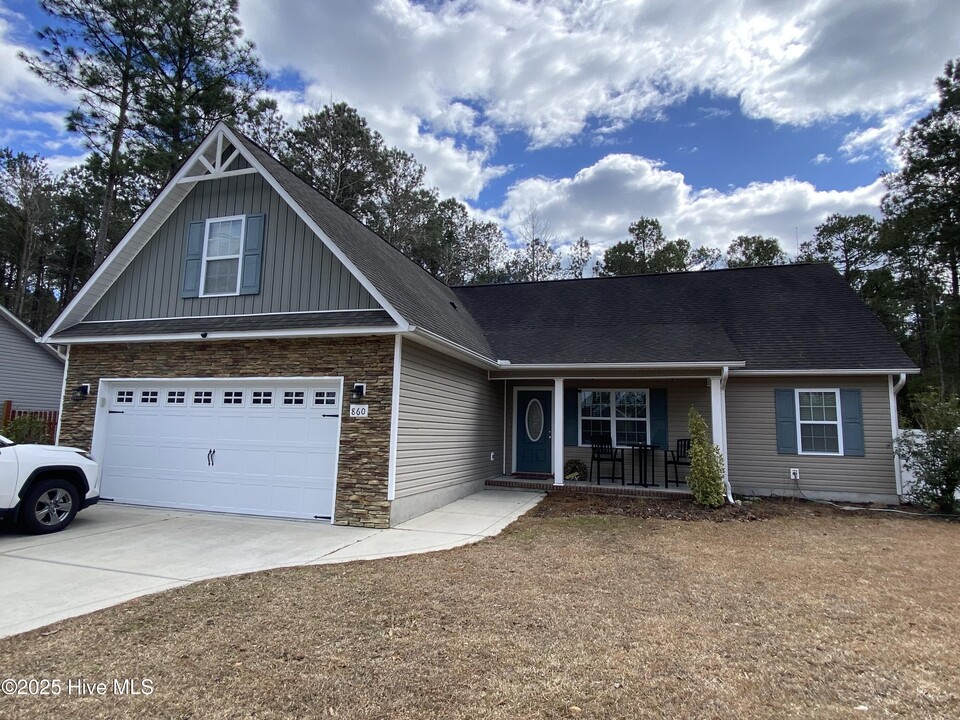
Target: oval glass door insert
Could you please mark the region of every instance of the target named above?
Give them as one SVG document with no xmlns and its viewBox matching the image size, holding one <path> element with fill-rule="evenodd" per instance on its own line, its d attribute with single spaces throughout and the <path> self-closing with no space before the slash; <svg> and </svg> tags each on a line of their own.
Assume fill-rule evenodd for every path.
<svg viewBox="0 0 960 720">
<path fill-rule="evenodd" d="M 544 413 L 542 405 L 538 399 L 534 398 L 528 404 L 525 417 L 526 431 L 529 442 L 537 442 L 541 438 L 544 427 Z"/>
</svg>

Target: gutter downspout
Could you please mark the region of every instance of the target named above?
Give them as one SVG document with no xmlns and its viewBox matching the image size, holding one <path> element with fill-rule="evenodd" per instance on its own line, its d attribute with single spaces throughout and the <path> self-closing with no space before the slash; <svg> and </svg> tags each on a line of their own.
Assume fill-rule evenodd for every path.
<svg viewBox="0 0 960 720">
<path fill-rule="evenodd" d="M 729 375 L 729 366 L 723 366 L 720 381 L 720 419 L 722 431 L 722 444 L 721 451 L 723 458 L 723 480 L 726 492 L 726 497 L 729 504 L 736 504 L 732 494 L 732 487 L 729 480 L 727 446 L 726 410 L 725 405 L 725 391 Z"/>
<path fill-rule="evenodd" d="M 889 375 L 890 399 L 890 415 L 893 446 L 895 448 L 895 444 L 899 437 L 899 425 L 897 401 L 897 395 L 904 386 L 906 382 L 907 377 L 906 373 L 900 373 L 899 378 L 895 384 L 893 381 L 893 377 Z M 894 451 L 894 466 L 896 487 L 897 493 L 902 502 L 903 494 L 902 470 L 900 459 Z"/>
</svg>

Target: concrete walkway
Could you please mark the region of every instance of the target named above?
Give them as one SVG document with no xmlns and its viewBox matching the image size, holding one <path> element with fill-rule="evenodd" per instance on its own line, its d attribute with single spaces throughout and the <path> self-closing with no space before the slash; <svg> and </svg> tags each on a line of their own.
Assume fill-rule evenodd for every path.
<svg viewBox="0 0 960 720">
<path fill-rule="evenodd" d="M 103 504 L 82 511 L 67 530 L 47 536 L 26 536 L 4 528 L 0 534 L 0 638 L 97 610 L 137 597 L 205 579 L 280 567 L 364 560 L 449 549 L 495 535 L 542 500 L 542 492 L 487 489 L 385 531 L 345 527 L 309 522 Z"/>
</svg>

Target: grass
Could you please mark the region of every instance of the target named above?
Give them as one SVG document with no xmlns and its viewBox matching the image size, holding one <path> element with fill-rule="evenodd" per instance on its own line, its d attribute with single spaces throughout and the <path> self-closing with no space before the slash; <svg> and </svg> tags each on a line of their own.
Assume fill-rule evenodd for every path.
<svg viewBox="0 0 960 720">
<path fill-rule="evenodd" d="M 960 525 L 929 519 L 844 513 L 800 503 L 759 503 L 743 511 L 700 514 L 681 504 L 555 498 L 493 540 L 442 553 L 343 565 L 278 570 L 196 584 L 0 641 L 2 677 L 112 679 L 149 677 L 157 688 L 150 697 L 0 698 L 0 717 L 347 718 L 960 718 L 960 601 Z"/>
</svg>

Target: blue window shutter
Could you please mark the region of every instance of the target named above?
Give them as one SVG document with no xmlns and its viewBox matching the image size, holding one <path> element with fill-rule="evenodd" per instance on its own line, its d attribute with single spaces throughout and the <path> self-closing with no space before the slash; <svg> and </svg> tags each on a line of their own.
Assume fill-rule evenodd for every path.
<svg viewBox="0 0 960 720">
<path fill-rule="evenodd" d="M 798 454 L 795 397 L 794 389 L 775 389 L 777 450 L 778 454 Z"/>
<path fill-rule="evenodd" d="M 194 298 L 199 296 L 205 225 L 203 221 L 191 223 L 188 228 L 186 253 L 184 261 L 182 284 L 180 298 Z"/>
<path fill-rule="evenodd" d="M 259 214 L 246 217 L 246 225 L 240 287 L 240 295 L 259 294 L 261 286 L 262 258 L 264 239 L 265 215 Z"/>
<path fill-rule="evenodd" d="M 865 449 L 861 393 L 860 389 L 840 389 L 840 396 L 841 414 L 843 433 L 843 443 L 842 454 L 849 456 L 865 456 Z"/>
<path fill-rule="evenodd" d="M 565 388 L 563 401 L 564 415 L 563 419 L 564 423 L 564 446 L 578 446 L 579 406 L 579 390 L 575 388 Z"/>
<path fill-rule="evenodd" d="M 667 420 L 668 416 L 667 390 L 662 388 L 654 388 L 650 390 L 650 420 L 651 424 L 650 433 L 650 444 L 666 449 L 669 438 Z"/>
</svg>

